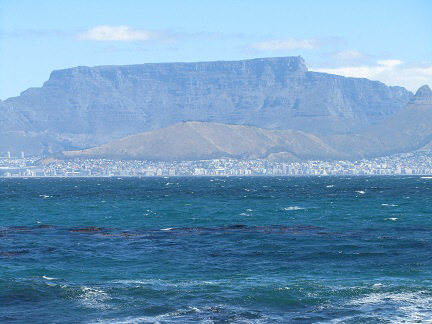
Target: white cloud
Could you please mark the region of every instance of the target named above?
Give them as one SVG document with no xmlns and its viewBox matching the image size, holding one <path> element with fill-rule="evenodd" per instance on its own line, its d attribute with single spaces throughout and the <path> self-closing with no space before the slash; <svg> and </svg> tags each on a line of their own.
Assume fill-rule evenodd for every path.
<svg viewBox="0 0 432 324">
<path fill-rule="evenodd" d="M 378 64 L 387 68 L 393 69 L 392 68 L 397 66 L 403 64 L 403 62 L 399 60 L 391 59 L 389 60 L 381 60 L 377 61 Z"/>
<path fill-rule="evenodd" d="M 168 38 L 166 34 L 162 32 L 158 31 L 149 30 L 133 28 L 128 26 L 111 26 L 105 25 L 103 26 L 97 26 L 82 32 L 77 35 L 78 38 L 83 40 L 104 41 L 154 41 L 167 40 Z"/>
<path fill-rule="evenodd" d="M 289 39 L 273 40 L 260 42 L 256 42 L 249 45 L 249 48 L 256 51 L 268 51 L 283 50 L 306 49 L 315 49 L 319 48 L 322 44 L 322 40 L 312 38 L 308 39 L 299 39 L 291 38 Z"/>
<path fill-rule="evenodd" d="M 357 50 L 344 50 L 346 51 L 341 51 L 333 53 L 332 56 L 334 59 L 341 60 L 355 60 L 362 59 L 367 55 Z"/>
<path fill-rule="evenodd" d="M 380 81 L 391 86 L 402 86 L 414 92 L 421 86 L 425 84 L 432 86 L 432 65 L 431 63 L 420 65 L 409 65 L 399 60 L 394 59 L 392 60 L 379 60 L 375 65 L 361 66 L 350 66 L 334 68 L 321 68 L 313 69 L 314 71 L 342 75 L 348 77 L 357 77 Z"/>
<path fill-rule="evenodd" d="M 333 68 L 346 66 L 355 67 L 371 64 L 373 64 L 376 62 L 376 58 L 369 54 L 358 50 L 352 49 L 347 50 L 335 51 L 329 52 L 325 52 L 320 55 L 326 60 L 320 63 L 328 68 Z"/>
</svg>

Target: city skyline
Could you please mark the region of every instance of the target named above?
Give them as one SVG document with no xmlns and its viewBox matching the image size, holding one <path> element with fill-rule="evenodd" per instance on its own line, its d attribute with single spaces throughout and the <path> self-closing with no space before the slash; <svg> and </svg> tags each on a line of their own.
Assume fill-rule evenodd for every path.
<svg viewBox="0 0 432 324">
<path fill-rule="evenodd" d="M 432 150 L 425 150 L 415 152 L 398 154 L 382 157 L 352 161 L 344 160 L 312 160 L 293 162 L 270 161 L 266 159 L 245 159 L 221 158 L 208 160 L 186 161 L 112 160 L 96 158 L 92 159 L 78 158 L 64 159 L 33 157 L 25 158 L 22 152 L 21 158 L 0 158 L 0 177 L 119 177 L 142 177 L 193 176 L 321 176 L 344 175 L 432 175 Z"/>
</svg>

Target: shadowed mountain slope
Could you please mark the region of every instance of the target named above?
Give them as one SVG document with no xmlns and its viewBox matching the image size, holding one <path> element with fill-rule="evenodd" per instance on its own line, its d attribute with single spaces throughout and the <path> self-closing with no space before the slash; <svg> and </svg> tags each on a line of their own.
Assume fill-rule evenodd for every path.
<svg viewBox="0 0 432 324">
<path fill-rule="evenodd" d="M 432 92 L 428 85 L 423 85 L 417 92 L 407 105 L 397 113 L 378 125 L 372 126 L 368 131 L 356 134 L 331 136 L 323 138 L 328 144 L 337 150 L 348 154 L 354 157 L 371 157 L 388 155 L 396 153 L 408 152 L 413 150 L 430 148 L 432 139 Z"/>
</svg>

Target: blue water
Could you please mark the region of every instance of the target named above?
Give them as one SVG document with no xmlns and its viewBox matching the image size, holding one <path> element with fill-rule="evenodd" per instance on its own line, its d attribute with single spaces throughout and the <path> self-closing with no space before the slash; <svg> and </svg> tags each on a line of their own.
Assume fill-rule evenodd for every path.
<svg viewBox="0 0 432 324">
<path fill-rule="evenodd" d="M 432 322 L 432 180 L 420 177 L 313 177 L 169 178 L 0 179 L 0 322 L 23 323 L 275 323 L 393 323 Z"/>
</svg>

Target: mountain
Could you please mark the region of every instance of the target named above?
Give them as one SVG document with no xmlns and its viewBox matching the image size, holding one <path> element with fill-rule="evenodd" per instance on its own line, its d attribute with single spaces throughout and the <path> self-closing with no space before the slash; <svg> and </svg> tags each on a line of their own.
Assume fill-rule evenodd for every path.
<svg viewBox="0 0 432 324">
<path fill-rule="evenodd" d="M 271 130 L 248 126 L 198 122 L 185 122 L 172 125 L 166 128 L 134 135 L 98 147 L 77 151 L 67 151 L 63 152 L 64 157 L 87 157 L 129 159 L 168 160 L 198 160 L 224 157 L 239 158 L 265 158 L 271 155 L 275 158 L 294 160 L 301 160 L 315 158 L 330 159 L 340 157 L 342 154 L 334 150 L 315 135 L 293 130 Z"/>
<path fill-rule="evenodd" d="M 151 130 L 155 130 L 184 121 L 197 121 L 245 125 L 274 129 L 293 129 L 320 135 L 326 135 L 360 131 L 395 114 L 412 98 L 413 94 L 401 87 L 388 87 L 380 82 L 307 71 L 304 60 L 300 57 L 283 57 L 279 58 L 263 58 L 239 61 L 229 61 L 186 63 L 167 63 L 120 66 L 77 67 L 63 70 L 53 71 L 48 81 L 40 88 L 29 88 L 18 97 L 10 98 L 0 103 L 0 134 L 2 142 L 0 150 L 23 150 L 32 154 L 69 149 L 85 148 L 100 145 L 125 136 Z"/>
<path fill-rule="evenodd" d="M 432 92 L 428 85 L 424 85 L 417 91 L 415 95 L 405 107 L 398 112 L 381 123 L 372 126 L 366 131 L 355 134 L 326 136 L 323 140 L 338 151 L 346 153 L 354 157 L 370 157 L 383 156 L 398 153 L 407 152 L 420 149 L 430 149 L 432 146 Z"/>
<path fill-rule="evenodd" d="M 105 145 L 85 150 L 63 152 L 64 157 L 115 158 L 124 159 L 170 160 L 195 160 L 228 157 L 247 159 L 252 158 L 265 158 L 289 162 L 313 159 L 325 160 L 340 159 L 353 159 L 382 156 L 421 149 L 430 149 L 432 145 L 432 92 L 428 86 L 423 86 L 403 109 L 381 123 L 371 126 L 368 130 L 358 133 L 331 135 L 319 135 L 293 130 L 272 130 L 248 126 L 198 122 L 188 122 L 180 123 L 158 130 L 132 135 Z"/>
<path fill-rule="evenodd" d="M 369 133 L 383 140 L 385 146 L 389 152 L 396 151 L 409 151 L 417 149 L 421 149 L 432 141 L 432 92 L 428 85 L 424 85 L 419 89 L 406 107 L 387 120 L 382 123 L 379 128 L 374 129 Z"/>
</svg>

